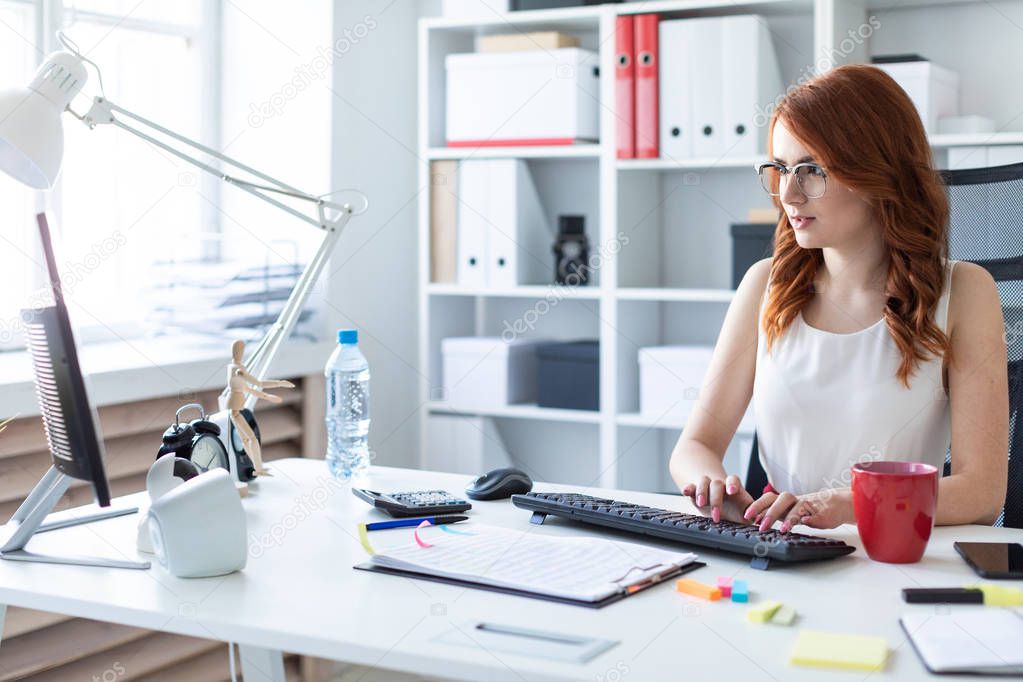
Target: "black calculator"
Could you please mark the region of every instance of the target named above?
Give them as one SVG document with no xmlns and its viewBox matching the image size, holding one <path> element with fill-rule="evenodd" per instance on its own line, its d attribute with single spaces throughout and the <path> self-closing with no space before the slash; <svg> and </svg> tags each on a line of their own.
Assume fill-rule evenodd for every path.
<svg viewBox="0 0 1023 682">
<path fill-rule="evenodd" d="M 470 510 L 472 505 L 466 500 L 457 498 L 442 490 L 410 491 L 406 492 L 382 493 L 365 489 L 352 488 L 353 494 L 375 507 L 387 513 L 393 517 L 409 517 L 439 514 L 448 514 Z"/>
</svg>

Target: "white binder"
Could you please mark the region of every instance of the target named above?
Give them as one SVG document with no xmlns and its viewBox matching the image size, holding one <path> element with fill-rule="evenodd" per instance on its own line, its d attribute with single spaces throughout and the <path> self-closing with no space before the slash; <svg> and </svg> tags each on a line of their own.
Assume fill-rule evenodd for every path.
<svg viewBox="0 0 1023 682">
<path fill-rule="evenodd" d="M 510 288 L 520 285 L 549 283 L 553 281 L 554 259 L 552 248 L 554 237 L 544 212 L 534 183 L 526 162 L 516 159 L 494 159 L 489 161 L 490 198 L 488 207 L 489 229 L 488 262 L 486 267 L 489 286 L 493 288 Z"/>
<path fill-rule="evenodd" d="M 777 97 L 783 93 L 783 83 L 767 25 L 762 17 L 755 15 L 672 20 L 660 22 L 660 109 L 662 157 L 670 159 L 736 157 L 752 157 L 766 150 L 766 124 Z"/>
<path fill-rule="evenodd" d="M 766 151 L 767 124 L 776 100 L 783 92 L 782 79 L 767 26 L 763 18 L 755 14 L 722 18 L 721 55 L 723 96 L 723 145 L 722 154 L 733 157 L 751 157 Z"/>
<path fill-rule="evenodd" d="M 659 49 L 660 53 L 659 74 L 660 91 L 659 95 L 660 149 L 661 157 L 669 160 L 690 158 L 693 154 L 693 134 L 691 104 L 692 90 L 690 49 L 691 20 L 660 21 L 659 28 Z"/>
<path fill-rule="evenodd" d="M 721 47 L 722 33 L 722 18 L 701 18 L 687 20 L 690 24 L 690 54 L 692 97 L 692 123 L 694 130 L 692 156 L 698 158 L 718 158 L 724 151 Z"/>
<path fill-rule="evenodd" d="M 466 160 L 461 162 L 458 172 L 457 241 L 457 281 L 460 286 L 471 287 L 485 287 L 487 283 L 486 265 L 488 260 L 487 251 L 487 243 L 490 229 L 487 218 L 489 211 L 490 197 L 489 160 Z"/>
</svg>

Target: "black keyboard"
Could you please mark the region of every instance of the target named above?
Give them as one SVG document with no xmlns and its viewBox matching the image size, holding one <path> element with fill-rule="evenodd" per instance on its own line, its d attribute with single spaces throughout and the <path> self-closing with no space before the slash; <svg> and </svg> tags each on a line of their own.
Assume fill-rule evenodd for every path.
<svg viewBox="0 0 1023 682">
<path fill-rule="evenodd" d="M 684 543 L 752 556 L 754 567 L 766 569 L 771 559 L 787 562 L 814 561 L 833 558 L 851 553 L 855 548 L 841 541 L 791 532 L 783 533 L 773 529 L 761 533 L 755 525 L 722 521 L 715 524 L 710 518 L 580 494 L 531 492 L 512 496 L 513 505 L 534 512 L 531 523 L 541 524 L 547 515 L 554 515 L 572 520 L 670 540 Z"/>
</svg>

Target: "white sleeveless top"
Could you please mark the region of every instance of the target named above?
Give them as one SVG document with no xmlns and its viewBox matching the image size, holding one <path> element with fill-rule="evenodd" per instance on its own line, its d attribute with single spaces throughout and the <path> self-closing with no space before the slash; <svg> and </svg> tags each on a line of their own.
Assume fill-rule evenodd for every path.
<svg viewBox="0 0 1023 682">
<path fill-rule="evenodd" d="M 800 494 L 850 485 L 852 464 L 872 460 L 898 460 L 924 462 L 942 468 L 950 443 L 950 410 L 942 379 L 942 358 L 931 357 L 917 366 L 906 388 L 895 375 L 902 357 L 883 319 L 863 330 L 847 334 L 830 333 L 808 326 L 800 313 L 768 353 L 762 323 L 759 330 L 753 395 L 760 460 L 774 489 Z M 948 261 L 945 268 L 945 285 L 933 315 L 936 325 L 946 332 L 952 272 L 956 261 Z"/>
</svg>

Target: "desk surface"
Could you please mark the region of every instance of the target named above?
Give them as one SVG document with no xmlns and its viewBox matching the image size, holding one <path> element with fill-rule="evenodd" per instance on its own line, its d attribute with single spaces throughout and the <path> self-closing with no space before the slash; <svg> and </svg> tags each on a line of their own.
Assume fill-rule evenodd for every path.
<svg viewBox="0 0 1023 682">
<path fill-rule="evenodd" d="M 900 592 L 903 587 L 961 585 L 976 579 L 952 548 L 953 540 L 1022 541 L 1023 531 L 976 526 L 936 528 L 923 561 L 912 566 L 872 563 L 863 551 L 830 562 L 752 570 L 744 557 L 696 549 L 708 566 L 689 575 L 708 583 L 725 574 L 748 580 L 752 601 L 775 598 L 795 607 L 801 616 L 793 628 L 747 623 L 744 604 L 705 602 L 675 593 L 668 583 L 599 610 L 570 606 L 351 569 L 366 558 L 355 531 L 355 523 L 386 518 L 350 494 L 350 486 L 330 480 L 323 461 L 294 459 L 273 461 L 274 478 L 260 480 L 244 503 L 249 524 L 250 558 L 245 571 L 224 577 L 192 580 L 175 579 L 157 566 L 146 572 L 0 561 L 0 603 L 392 669 L 470 680 L 635 680 L 741 678 L 800 680 L 850 679 L 849 674 L 789 666 L 786 658 L 799 627 L 883 636 L 892 650 L 886 670 L 872 677 L 909 680 L 930 678 L 897 624 L 898 617 L 912 608 L 937 614 L 937 607 L 904 605 Z M 619 644 L 582 666 L 480 649 L 465 635 L 466 646 L 436 643 L 434 638 L 479 620 L 619 640 Z M 136 517 L 128 516 L 34 537 L 29 550 L 133 557 Z M 503 501 L 475 503 L 470 515 L 477 521 L 551 535 L 602 535 L 594 530 L 550 517 L 543 526 L 528 526 L 529 513 Z M 457 494 L 467 482 L 467 476 L 375 467 L 356 485 L 381 490 L 441 488 Z M 593 489 L 594 493 L 688 512 L 688 503 L 680 497 Z M 854 526 L 824 533 L 861 547 Z M 540 483 L 538 490 L 567 488 Z"/>
</svg>

